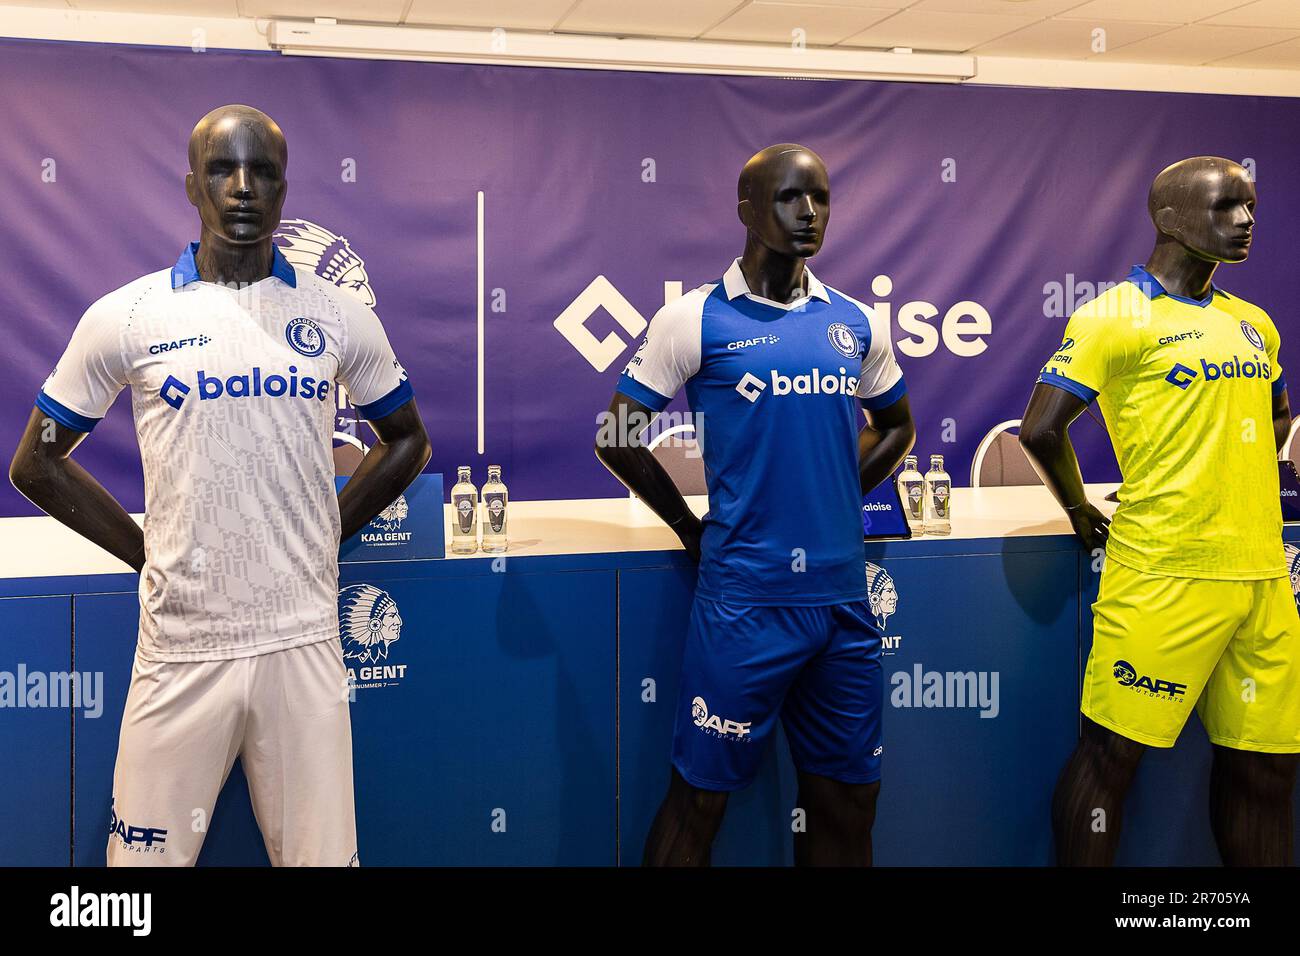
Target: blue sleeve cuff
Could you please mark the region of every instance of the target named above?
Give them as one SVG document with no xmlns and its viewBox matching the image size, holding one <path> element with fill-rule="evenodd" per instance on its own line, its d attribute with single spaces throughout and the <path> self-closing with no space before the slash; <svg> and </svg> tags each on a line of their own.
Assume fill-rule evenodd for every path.
<svg viewBox="0 0 1300 956">
<path fill-rule="evenodd" d="M 357 410 L 361 417 L 368 421 L 373 421 L 386 417 L 414 398 L 413 390 L 408 380 L 402 380 L 396 388 L 380 398 L 370 403 L 357 406 Z"/>
<path fill-rule="evenodd" d="M 888 407 L 902 398 L 907 392 L 905 380 L 901 377 L 898 382 L 885 392 L 871 398 L 860 398 L 859 401 L 863 408 L 872 411 Z"/>
<path fill-rule="evenodd" d="M 618 380 L 617 391 L 631 398 L 650 409 L 657 412 L 661 411 L 671 402 L 671 397 L 665 397 L 630 377 L 627 373 L 623 373 Z"/>
<path fill-rule="evenodd" d="M 1081 399 L 1086 403 L 1091 404 L 1097 397 L 1098 393 L 1087 386 L 1057 373 L 1044 371 L 1038 378 L 1038 383 L 1045 384 L 1061 389 Z"/>
<path fill-rule="evenodd" d="M 1272 392 L 1274 396 L 1281 394 L 1287 387 L 1285 373 L 1279 375 L 1278 379 L 1273 383 Z"/>
<path fill-rule="evenodd" d="M 77 431 L 90 432 L 101 419 L 83 416 L 73 411 L 50 397 L 42 391 L 38 394 L 35 405 L 60 424 Z"/>
</svg>

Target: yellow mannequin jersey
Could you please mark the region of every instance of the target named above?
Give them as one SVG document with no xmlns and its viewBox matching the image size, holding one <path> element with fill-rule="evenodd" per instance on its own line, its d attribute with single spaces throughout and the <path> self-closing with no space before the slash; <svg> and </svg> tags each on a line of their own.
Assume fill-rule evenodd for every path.
<svg viewBox="0 0 1300 956">
<path fill-rule="evenodd" d="M 1280 336 L 1265 311 L 1216 287 L 1200 302 L 1169 294 L 1147 270 L 1136 265 L 1127 279 L 1077 310 L 1068 323 L 1064 341 L 1037 379 L 1088 400 L 1099 399 L 1124 480 L 1106 554 L 1136 570 L 1171 576 L 1226 580 L 1258 580 L 1286 576 L 1272 407 L 1274 396 L 1286 387 L 1278 359 Z"/>
</svg>

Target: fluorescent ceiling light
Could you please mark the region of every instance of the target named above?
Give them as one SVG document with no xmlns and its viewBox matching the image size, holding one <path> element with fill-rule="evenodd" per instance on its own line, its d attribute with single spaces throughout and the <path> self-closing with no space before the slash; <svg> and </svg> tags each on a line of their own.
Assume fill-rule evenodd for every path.
<svg viewBox="0 0 1300 956">
<path fill-rule="evenodd" d="M 936 82 L 959 82 L 976 76 L 976 59 L 970 55 L 875 51 L 840 48 L 798 48 L 783 45 L 618 38 L 503 30 L 463 30 L 356 25 L 272 20 L 267 35 L 271 47 L 287 54 L 599 69 L 787 76 L 838 79 L 891 79 Z"/>
</svg>

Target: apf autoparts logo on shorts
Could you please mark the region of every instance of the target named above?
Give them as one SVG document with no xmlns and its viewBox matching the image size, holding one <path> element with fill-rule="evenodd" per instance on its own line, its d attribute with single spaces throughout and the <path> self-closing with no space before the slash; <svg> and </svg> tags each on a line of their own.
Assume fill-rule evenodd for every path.
<svg viewBox="0 0 1300 956">
<path fill-rule="evenodd" d="M 302 317 L 296 317 L 286 325 L 285 336 L 289 345 L 302 355 L 309 357 L 321 356 L 325 348 L 325 337 L 317 323 L 308 318 Z"/>
<path fill-rule="evenodd" d="M 165 844 L 168 830 L 164 828 L 143 826 L 129 823 L 118 815 L 114 796 L 110 802 L 110 822 L 109 831 L 111 836 L 116 837 L 124 850 L 134 853 L 163 854 L 166 849 Z"/>
<path fill-rule="evenodd" d="M 836 350 L 846 358 L 855 358 L 859 355 L 860 344 L 856 335 L 850 327 L 842 323 L 833 323 L 828 328 L 827 332 L 829 341 Z"/>
<path fill-rule="evenodd" d="M 340 639 L 350 684 L 356 689 L 395 686 L 407 676 L 407 665 L 390 661 L 391 646 L 400 639 L 403 621 L 395 602 L 386 591 L 369 584 L 357 584 L 340 589 L 339 596 Z"/>
<path fill-rule="evenodd" d="M 696 696 L 692 703 L 692 718 L 696 727 L 707 734 L 722 739 L 750 740 L 751 722 L 738 722 L 720 717 L 715 714 L 710 714 L 707 704 L 703 698 Z"/>
<path fill-rule="evenodd" d="M 1122 686 L 1147 696 L 1175 701 L 1186 698 L 1186 684 L 1139 674 L 1136 668 L 1130 663 L 1124 660 L 1116 660 L 1113 665 L 1113 673 L 1116 681 Z"/>
<path fill-rule="evenodd" d="M 1257 349 L 1263 351 L 1265 348 L 1265 343 L 1262 336 L 1254 326 L 1244 319 L 1241 323 L 1241 330 L 1248 341 Z"/>
</svg>

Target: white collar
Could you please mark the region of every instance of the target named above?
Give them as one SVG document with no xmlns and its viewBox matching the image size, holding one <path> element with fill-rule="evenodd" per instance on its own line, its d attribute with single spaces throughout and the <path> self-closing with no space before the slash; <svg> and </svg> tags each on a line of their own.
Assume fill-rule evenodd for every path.
<svg viewBox="0 0 1300 956">
<path fill-rule="evenodd" d="M 751 292 L 742 271 L 739 258 L 736 258 L 723 276 L 724 291 L 729 301 L 743 294 L 757 301 L 787 310 L 800 305 L 806 299 L 800 298 L 791 303 L 781 303 L 761 297 Z M 805 265 L 804 271 L 809 298 L 817 298 L 829 304 L 830 298 L 824 286 Z"/>
</svg>

